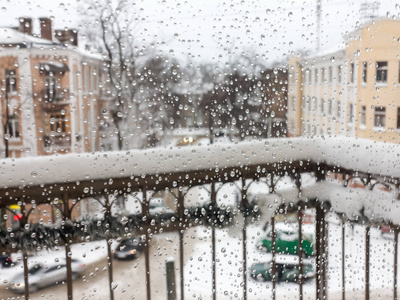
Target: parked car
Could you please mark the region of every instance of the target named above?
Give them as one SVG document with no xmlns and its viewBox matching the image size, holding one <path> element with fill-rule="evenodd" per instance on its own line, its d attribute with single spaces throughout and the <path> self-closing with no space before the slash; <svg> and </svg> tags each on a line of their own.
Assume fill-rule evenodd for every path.
<svg viewBox="0 0 400 300">
<path fill-rule="evenodd" d="M 30 267 L 28 271 L 29 289 L 30 292 L 35 292 L 42 288 L 56 284 L 59 284 L 67 280 L 66 267 L 66 262 L 64 259 L 57 262 L 47 263 L 37 263 Z M 24 279 L 24 275 L 23 270 L 11 280 L 10 286 L 11 290 L 17 293 L 24 293 L 25 289 Z M 77 279 L 84 272 L 84 266 L 79 260 L 73 259 L 72 260 L 71 266 L 72 270 L 72 276 L 73 280 Z"/>
<path fill-rule="evenodd" d="M 125 239 L 120 242 L 117 247 L 114 251 L 114 259 L 118 260 L 119 259 L 131 259 L 135 258 L 143 251 L 145 242 L 141 237 L 137 238 L 133 237 L 131 238 Z"/>
<path fill-rule="evenodd" d="M 275 228 L 276 236 L 275 240 L 276 244 L 276 252 L 283 254 L 298 254 L 298 235 L 297 230 L 289 225 L 282 223 L 276 223 Z M 262 251 L 271 252 L 272 248 L 272 233 L 270 227 L 266 232 L 265 236 L 258 241 L 256 245 L 258 249 Z M 313 235 L 304 233 L 302 235 L 302 250 L 305 256 L 313 256 Z"/>
<path fill-rule="evenodd" d="M 3 254 L 5 255 L 0 255 L 0 263 L 3 268 L 10 267 L 15 263 L 12 260 L 11 255 L 7 254 Z"/>
<path fill-rule="evenodd" d="M 294 263 L 276 263 L 276 274 L 278 282 L 296 282 L 299 275 L 299 265 Z M 264 263 L 256 263 L 251 266 L 250 271 L 252 278 L 258 281 L 272 281 L 272 265 L 271 261 Z M 316 275 L 313 266 L 309 263 L 304 263 L 303 266 L 303 276 L 304 280 L 312 278 Z"/>
<path fill-rule="evenodd" d="M 151 198 L 149 202 L 149 213 L 151 218 L 155 219 L 156 222 L 167 221 L 171 219 L 174 215 L 175 213 L 171 209 L 167 207 L 164 199 L 162 198 Z"/>
</svg>

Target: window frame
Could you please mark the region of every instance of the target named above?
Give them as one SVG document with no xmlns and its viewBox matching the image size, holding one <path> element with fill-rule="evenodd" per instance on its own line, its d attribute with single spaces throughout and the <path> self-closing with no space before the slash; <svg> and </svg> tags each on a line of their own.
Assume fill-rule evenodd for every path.
<svg viewBox="0 0 400 300">
<path fill-rule="evenodd" d="M 386 126 L 386 107 L 382 106 L 378 106 L 374 107 L 374 128 L 377 129 L 384 129 Z"/>
<path fill-rule="evenodd" d="M 368 64 L 367 62 L 363 62 L 362 65 L 361 79 L 361 83 L 365 85 L 367 84 L 367 76 Z"/>
<path fill-rule="evenodd" d="M 353 115 L 354 111 L 354 107 L 353 103 L 349 103 L 348 108 L 348 124 L 353 124 L 354 120 L 354 116 Z"/>
<path fill-rule="evenodd" d="M 386 61 L 377 61 L 376 64 L 376 80 L 375 78 L 376 84 L 384 85 L 387 85 L 388 67 L 388 62 Z"/>
<path fill-rule="evenodd" d="M 355 65 L 354 63 L 350 63 L 350 71 L 349 69 L 350 83 L 353 84 L 354 84 L 355 80 Z"/>
<path fill-rule="evenodd" d="M 49 128 L 50 132 L 53 132 L 57 134 L 55 135 L 62 135 L 67 134 L 67 122 L 65 114 L 57 113 L 53 113 L 49 115 Z M 54 123 L 52 125 L 51 120 L 52 119 L 54 119 Z M 61 128 L 60 132 L 56 129 Z"/>
<path fill-rule="evenodd" d="M 18 93 L 17 78 L 16 69 L 5 69 L 5 77 L 6 93 L 9 94 L 16 94 Z"/>
<path fill-rule="evenodd" d="M 361 129 L 365 129 L 366 127 L 366 105 L 362 105 L 360 108 L 360 123 L 359 128 Z"/>
</svg>

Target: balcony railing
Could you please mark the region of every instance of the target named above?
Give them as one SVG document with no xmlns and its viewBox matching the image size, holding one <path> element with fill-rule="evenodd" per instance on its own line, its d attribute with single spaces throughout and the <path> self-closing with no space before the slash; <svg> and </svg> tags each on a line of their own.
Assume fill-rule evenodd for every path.
<svg viewBox="0 0 400 300">
<path fill-rule="evenodd" d="M 47 135 L 43 136 L 43 138 L 44 148 L 48 149 L 52 149 L 57 148 L 57 149 L 62 148 L 70 148 L 71 146 L 71 139 L 70 135 L 60 134 L 58 135 L 53 135 L 55 136 Z"/>
<path fill-rule="evenodd" d="M 71 104 L 70 103 L 70 96 L 69 89 L 61 89 L 51 90 L 46 88 L 46 89 L 41 90 L 39 94 L 40 100 L 41 98 L 43 108 L 47 110 L 55 110 L 59 109 L 63 106 Z"/>
<path fill-rule="evenodd" d="M 314 256 L 310 255 L 300 239 L 292 240 L 297 253 L 292 256 L 296 264 L 296 274 L 301 274 L 313 264 L 315 271 L 314 287 L 303 290 L 306 277 L 301 276 L 291 277 L 297 284 L 298 299 L 303 299 L 311 290 L 315 291 L 315 299 L 327 299 L 331 290 L 345 299 L 346 292 L 352 292 L 358 298 L 372 299 L 370 289 L 376 270 L 372 262 L 382 260 L 373 244 L 376 237 L 374 226 L 389 225 L 393 232 L 394 243 L 384 242 L 384 261 L 393 261 L 390 267 L 378 267 L 386 272 L 384 280 L 375 281 L 384 288 L 389 288 L 394 300 L 398 298 L 398 238 L 400 230 L 399 206 L 392 193 L 373 191 L 376 186 L 392 187 L 398 194 L 399 184 L 398 159 L 400 152 L 398 145 L 348 138 L 295 138 L 291 139 L 271 139 L 255 142 L 169 149 L 165 148 L 116 152 L 91 153 L 2 160 L 2 172 L 9 175 L 0 177 L 0 208 L 5 208 L 21 202 L 21 216 L 18 229 L 12 232 L 5 228 L 0 234 L 0 247 L 12 251 L 21 250 L 23 257 L 25 299 L 30 297 L 27 251 L 31 247 L 53 248 L 65 245 L 67 299 L 73 299 L 71 244 L 98 239 L 107 239 L 107 264 L 109 299 L 113 299 L 118 290 L 114 288 L 113 265 L 111 241 L 131 234 L 144 237 L 144 268 L 137 268 L 144 279 L 143 294 L 135 287 L 125 293 L 138 293 L 136 298 L 151 299 L 156 293 L 160 294 L 153 276 L 161 271 L 150 267 L 159 261 L 164 262 L 162 253 L 164 246 L 152 247 L 151 242 L 158 234 L 176 232 L 177 245 L 168 237 L 159 238 L 171 244 L 168 254 L 176 253 L 179 261 L 177 289 L 182 300 L 194 295 L 190 287 L 195 285 L 190 275 L 193 269 L 192 257 L 188 240 L 194 239 L 191 229 L 196 227 L 204 242 L 210 243 L 197 254 L 205 263 L 198 277 L 205 277 L 209 289 L 201 287 L 212 299 L 217 299 L 227 288 L 241 292 L 234 298 L 259 299 L 261 294 L 255 294 L 251 278 L 263 280 L 260 276 L 267 275 L 272 285 L 266 285 L 262 298 L 276 299 L 276 293 L 285 287 L 276 287 L 282 275 L 282 264 L 276 260 L 283 253 L 276 243 L 278 239 L 275 219 L 281 214 L 293 213 L 293 218 L 297 223 L 297 237 L 302 236 L 306 210 L 314 217 L 311 230 L 315 233 Z M 270 262 L 262 264 L 268 267 L 268 272 L 258 273 L 250 264 L 255 262 L 254 256 L 260 253 L 254 246 L 255 231 L 251 226 L 258 221 L 269 222 L 271 237 Z M 62 226 L 52 229 L 29 226 L 30 204 L 33 208 L 43 204 L 57 205 L 64 216 Z M 72 220 L 72 212 L 82 200 L 89 197 L 98 202 L 105 217 L 88 224 Z M 159 191 L 174 198 L 174 213 L 166 221 L 153 219 L 149 202 Z M 109 195 L 128 195 L 121 202 L 134 207 L 134 197 L 138 197 L 139 215 L 116 218 L 111 209 L 120 202 Z M 219 210 L 217 199 L 221 194 L 223 184 L 238 195 L 235 206 L 226 210 Z M 190 208 L 187 204 L 188 197 L 195 195 L 193 187 L 206 191 L 208 203 L 205 207 Z M 352 246 L 348 247 L 350 223 L 353 228 L 357 221 L 358 251 L 364 252 L 362 259 L 352 260 Z M 221 280 L 225 265 L 232 265 L 235 279 L 227 284 Z M 224 226 L 230 227 L 237 242 L 224 243 Z M 253 197 L 249 188 L 257 183 L 263 192 Z M 335 211 L 341 221 L 336 224 L 327 217 Z M 364 283 L 360 289 L 354 290 L 353 277 Z M 363 188 L 355 188 L 352 182 L 362 183 Z M 281 189 L 288 182 L 295 187 Z M 220 264 L 224 257 L 231 261 L 226 264 Z M 332 177 L 340 178 L 341 182 L 333 182 Z M 252 199 L 257 198 L 256 206 L 252 206 Z M 185 260 L 189 255 L 190 263 L 185 265 Z M 310 178 L 311 186 L 304 178 Z M 333 280 L 331 274 L 339 274 Z M 280 219 L 287 221 L 287 215 Z M 341 289 L 334 290 L 335 285 Z"/>
</svg>

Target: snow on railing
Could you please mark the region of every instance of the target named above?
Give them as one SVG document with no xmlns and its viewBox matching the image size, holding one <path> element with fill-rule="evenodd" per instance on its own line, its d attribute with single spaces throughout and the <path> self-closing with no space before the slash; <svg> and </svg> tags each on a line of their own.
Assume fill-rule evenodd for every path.
<svg viewBox="0 0 400 300">
<path fill-rule="evenodd" d="M 373 141 L 369 140 L 341 137 L 290 138 L 270 139 L 256 141 L 210 145 L 204 146 L 189 146 L 178 148 L 155 148 L 144 150 L 135 150 L 112 152 L 103 152 L 57 155 L 0 160 L 1 169 L 0 178 L 0 188 L 18 187 L 92 180 L 106 180 L 114 178 L 138 177 L 144 175 L 166 174 L 193 171 L 221 169 L 233 167 L 239 167 L 278 163 L 282 162 L 309 161 L 316 163 L 324 163 L 350 170 L 391 177 L 400 177 L 400 145 Z"/>
<path fill-rule="evenodd" d="M 294 187 L 278 190 L 271 194 L 258 194 L 255 198 L 261 212 L 262 220 L 267 223 L 281 205 L 295 204 L 299 201 L 304 201 L 317 199 L 321 202 L 329 202 L 334 212 L 345 215 L 348 220 L 360 220 L 365 219 L 371 222 L 383 223 L 381 222 L 392 222 L 395 224 L 400 224 L 400 202 L 397 198 L 397 190 L 390 191 L 372 190 L 365 188 L 356 188 L 346 187 L 340 182 L 320 181 L 309 186 L 302 187 L 301 191 Z"/>
</svg>

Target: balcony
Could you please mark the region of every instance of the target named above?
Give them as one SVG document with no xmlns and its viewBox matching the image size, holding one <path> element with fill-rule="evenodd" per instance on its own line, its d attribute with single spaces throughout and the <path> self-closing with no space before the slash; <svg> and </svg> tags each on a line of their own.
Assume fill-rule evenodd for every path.
<svg viewBox="0 0 400 300">
<path fill-rule="evenodd" d="M 41 99 L 43 109 L 49 111 L 55 111 L 60 110 L 65 106 L 70 104 L 70 96 L 69 89 L 64 88 L 62 89 L 51 90 L 47 88 L 44 89 L 39 92 L 39 99 Z"/>
<path fill-rule="evenodd" d="M 71 148 L 71 136 L 69 135 L 62 134 L 59 134 L 55 135 L 44 135 L 43 137 L 43 141 L 44 147 L 46 150 L 63 149 L 67 149 Z"/>
</svg>

